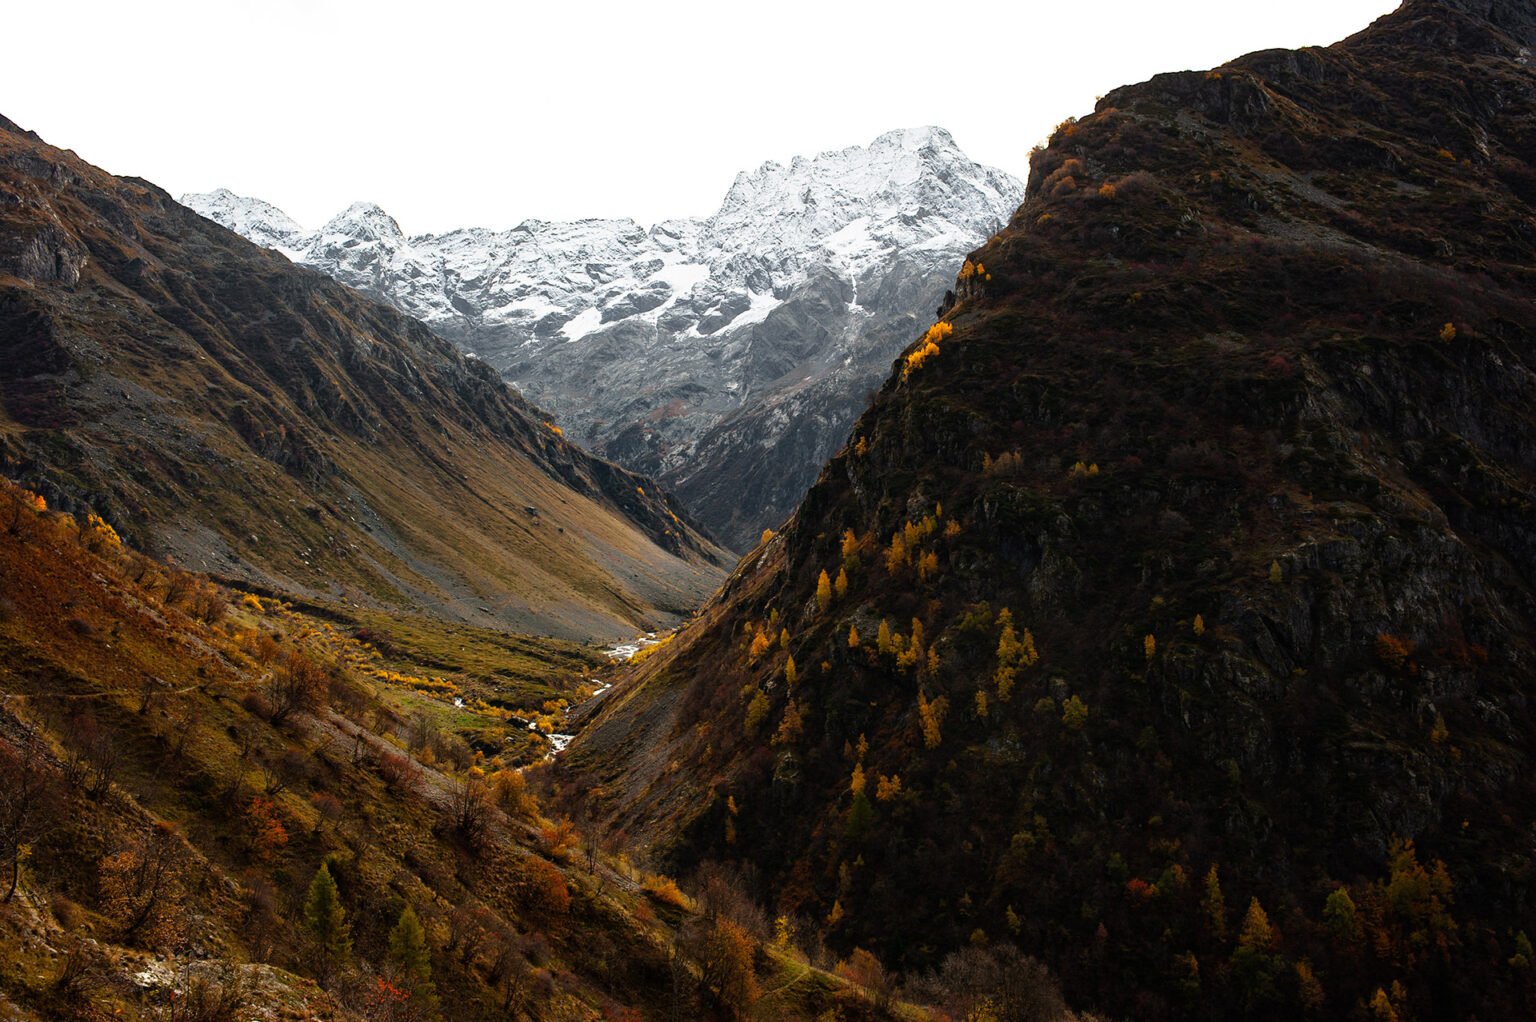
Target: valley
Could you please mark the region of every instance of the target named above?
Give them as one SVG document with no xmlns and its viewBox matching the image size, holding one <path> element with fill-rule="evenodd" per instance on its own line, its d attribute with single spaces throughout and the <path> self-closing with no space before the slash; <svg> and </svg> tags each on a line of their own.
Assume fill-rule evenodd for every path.
<svg viewBox="0 0 1536 1022">
<path fill-rule="evenodd" d="M 1111 89 L 1030 152 L 1027 182 L 970 160 L 944 128 L 917 128 L 739 174 L 714 214 L 687 220 L 553 220 L 409 236 L 381 206 L 361 202 L 312 231 L 272 204 L 225 190 L 183 195 L 104 169 L 0 116 L 0 1017 L 26 1022 L 674 1022 L 1085 1022 L 1244 1019 L 1397 1022 L 1536 1017 L 1536 348 L 1536 10 L 1528 0 L 1411 0 L 1334 45 L 1265 50 Z M 1006 118 L 1013 102 L 1000 84 L 965 97 Z"/>
</svg>

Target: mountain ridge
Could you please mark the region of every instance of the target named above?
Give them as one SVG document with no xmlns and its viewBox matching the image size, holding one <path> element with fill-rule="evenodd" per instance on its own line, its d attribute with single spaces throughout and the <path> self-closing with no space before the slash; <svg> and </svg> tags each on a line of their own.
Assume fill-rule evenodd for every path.
<svg viewBox="0 0 1536 1022">
<path fill-rule="evenodd" d="M 112 177 L 27 132 L 0 130 L 0 337 L 7 355 L 0 369 L 0 465 L 67 509 L 99 513 L 142 547 L 214 574 L 301 595 L 366 604 L 419 605 L 465 620 L 585 638 L 616 638 L 685 614 L 706 592 L 724 557 L 655 485 L 568 444 L 489 369 L 407 317 L 208 223 L 147 182 Z"/>
<path fill-rule="evenodd" d="M 633 220 L 526 221 L 505 232 L 471 228 L 408 238 L 378 206 L 360 202 L 309 234 L 275 231 L 273 207 L 223 191 L 182 197 L 188 204 L 218 221 L 420 317 L 449 339 L 487 361 L 535 402 L 550 409 L 574 440 L 670 486 L 714 533 L 743 548 L 787 514 L 918 324 L 918 316 L 938 303 L 947 284 L 946 266 L 1006 219 L 1023 191 L 1020 181 L 970 162 L 940 127 L 889 131 L 869 143 L 741 172 L 711 216 L 641 225 Z"/>
</svg>

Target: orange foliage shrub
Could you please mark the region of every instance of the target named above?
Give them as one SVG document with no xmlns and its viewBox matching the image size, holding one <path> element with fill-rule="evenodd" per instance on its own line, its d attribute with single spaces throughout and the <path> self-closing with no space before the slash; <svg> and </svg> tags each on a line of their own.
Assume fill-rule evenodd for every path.
<svg viewBox="0 0 1536 1022">
<path fill-rule="evenodd" d="M 685 910 L 689 909 L 690 902 L 686 895 L 681 891 L 673 879 L 655 874 L 646 874 L 642 882 L 642 887 L 646 893 L 659 902 Z"/>
<path fill-rule="evenodd" d="M 562 873 L 555 865 L 537 855 L 526 855 L 519 864 L 516 886 L 521 899 L 526 907 L 533 911 L 549 915 L 563 915 L 569 911 L 570 893 Z"/>
</svg>

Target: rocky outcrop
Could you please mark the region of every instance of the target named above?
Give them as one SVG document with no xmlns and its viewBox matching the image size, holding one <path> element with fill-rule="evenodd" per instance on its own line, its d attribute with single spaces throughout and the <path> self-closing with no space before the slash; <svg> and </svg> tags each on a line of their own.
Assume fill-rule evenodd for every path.
<svg viewBox="0 0 1536 1022">
<path fill-rule="evenodd" d="M 224 192 L 184 196 L 183 201 L 223 225 L 398 306 L 497 369 L 537 405 L 549 409 L 570 438 L 668 484 L 709 528 L 739 549 L 750 545 L 765 527 L 777 526 L 836 448 L 898 351 L 925 327 L 961 255 L 1002 224 L 1022 195 L 1019 181 L 969 161 L 941 129 L 928 128 L 882 134 L 874 143 L 740 174 L 713 217 L 660 223 L 648 230 L 631 221 L 528 222 L 508 232 L 470 230 L 408 238 L 378 206 L 357 204 L 314 233 L 305 233 L 271 206 Z"/>
</svg>

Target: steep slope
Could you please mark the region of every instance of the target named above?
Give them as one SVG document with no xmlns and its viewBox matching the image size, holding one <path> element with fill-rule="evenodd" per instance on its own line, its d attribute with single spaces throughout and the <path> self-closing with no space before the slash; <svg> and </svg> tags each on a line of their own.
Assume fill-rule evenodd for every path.
<svg viewBox="0 0 1536 1022">
<path fill-rule="evenodd" d="M 131 551 L 100 523 L 41 508 L 37 497 L 0 479 L 0 938 L 0 1015 L 21 1022 L 301 1019 L 346 1022 L 548 1019 L 725 1018 L 709 988 L 709 929 L 676 888 L 580 843 L 568 820 L 546 819 L 511 755 L 522 724 L 472 695 L 379 668 L 380 656 L 409 674 L 447 670 L 436 658 L 411 665 L 413 640 L 432 629 L 453 650 L 496 648 L 507 637 L 429 621 L 388 643 L 379 628 L 353 635 L 274 600 L 229 592 Z M 766 947 L 760 1009 L 767 1017 L 813 1017 L 836 1009 L 849 1019 L 890 1018 L 863 1008 L 857 989 Z M 513 698 L 576 697 L 593 686 L 575 671 L 601 657 L 573 645 L 549 643 L 560 650 Z M 323 866 L 332 879 L 346 941 L 317 941 L 306 891 Z M 421 923 L 416 955 L 402 963 L 394 928 L 408 906 Z"/>
<path fill-rule="evenodd" d="M 1411 0 L 1364 32 L 1330 48 L 1258 52 L 1206 73 L 1175 73 L 1107 94 L 1091 117 L 1064 123 L 1033 161 L 1027 200 L 1010 224 L 965 262 L 944 320 L 913 346 L 783 532 L 746 559 L 715 602 L 615 692 L 567 755 L 578 780 L 613 821 L 677 861 L 749 859 L 782 909 L 824 919 L 833 942 L 877 948 L 890 964 L 913 967 L 962 944 L 1012 939 L 1061 970 L 1068 998 L 1132 1017 L 1521 1017 L 1536 1009 L 1529 930 L 1536 913 L 1532 682 L 1536 682 L 1536 303 L 1536 167 L 1536 11 L 1511 0 Z"/>
<path fill-rule="evenodd" d="M 634 470 L 659 477 L 715 533 L 742 550 L 789 513 L 884 376 L 890 360 L 941 299 L 956 260 L 1005 220 L 1023 195 L 1020 182 L 970 161 L 941 128 L 888 132 L 869 144 L 741 173 L 713 217 L 663 222 L 648 230 L 631 221 L 527 222 L 510 231 L 464 230 L 411 238 L 377 205 L 358 203 L 313 233 L 305 233 L 271 205 L 224 191 L 183 196 L 183 202 L 220 223 L 396 305 L 491 364 L 535 402 L 554 411 L 572 438 Z"/>
<path fill-rule="evenodd" d="M 57 506 L 100 513 L 130 539 L 198 570 L 343 602 L 418 607 L 485 624 L 578 637 L 619 636 L 689 611 L 718 578 L 718 552 L 655 485 L 567 444 L 485 364 L 467 359 L 416 321 L 245 241 L 192 213 L 148 183 L 112 177 L 0 120 L 0 470 L 36 485 Z"/>
</svg>

